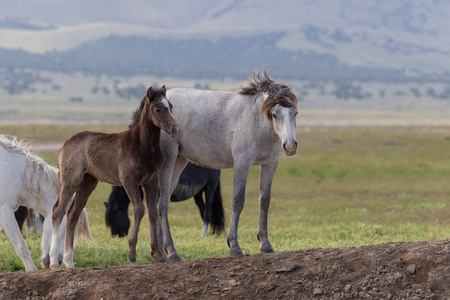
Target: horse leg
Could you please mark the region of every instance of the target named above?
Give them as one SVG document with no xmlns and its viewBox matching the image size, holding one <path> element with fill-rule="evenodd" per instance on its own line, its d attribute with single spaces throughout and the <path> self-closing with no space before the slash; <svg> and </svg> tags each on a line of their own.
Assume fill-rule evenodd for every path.
<svg viewBox="0 0 450 300">
<path fill-rule="evenodd" d="M 129 238 L 129 242 L 128 259 L 132 262 L 136 262 L 136 246 L 138 238 L 138 233 L 141 220 L 145 213 L 145 208 L 140 194 L 140 190 L 137 182 L 133 180 L 130 180 L 126 182 L 122 182 L 125 190 L 133 206 L 134 220 L 131 232 Z"/>
<path fill-rule="evenodd" d="M 58 234 L 60 230 L 62 220 L 66 213 L 69 204 L 72 197 L 75 192 L 77 185 L 66 185 L 61 182 L 61 188 L 60 195 L 53 207 L 52 220 L 52 234 L 50 250 L 50 269 L 59 269 L 59 260 L 58 258 L 60 241 L 59 238 L 60 234 Z"/>
<path fill-rule="evenodd" d="M 18 256 L 20 257 L 24 264 L 26 271 L 32 270 L 36 270 L 36 267 L 33 262 L 31 256 L 30 252 L 20 231 L 19 226 L 16 221 L 14 215 L 14 210 L 10 207 L 6 207 L 5 208 L 3 204 L 0 208 L 0 225 L 11 242 Z"/>
<path fill-rule="evenodd" d="M 51 214 L 45 218 L 43 225 L 43 235 L 41 245 L 42 254 L 41 259 L 42 266 L 45 268 L 49 268 L 50 264 L 50 257 L 49 253 L 51 240 L 52 228 L 51 222 L 52 218 L 51 219 Z"/>
<path fill-rule="evenodd" d="M 205 202 L 204 204 L 202 193 L 203 195 L 203 191 L 201 191 L 195 195 L 194 196 L 195 203 L 196 203 L 200 212 L 201 218 L 202 218 L 203 228 L 202 236 L 205 237 L 207 236 L 207 229 L 208 223 L 206 223 L 205 218 Z"/>
<path fill-rule="evenodd" d="M 259 218 L 259 224 L 258 228 L 257 237 L 261 245 L 260 250 L 263 253 L 269 253 L 274 251 L 269 241 L 268 236 L 268 230 L 267 226 L 268 222 L 268 214 L 270 203 L 271 187 L 274 174 L 276 169 L 278 165 L 279 160 L 277 157 L 276 161 L 268 165 L 261 166 L 260 173 L 260 190 L 259 203 L 260 207 Z"/>
<path fill-rule="evenodd" d="M 229 230 L 227 238 L 227 243 L 230 249 L 229 253 L 232 258 L 236 258 L 243 257 L 242 251 L 238 243 L 238 236 L 237 232 L 239 220 L 240 215 L 243 209 L 245 200 L 245 188 L 249 170 L 251 165 L 245 162 L 241 163 L 235 162 L 233 173 L 233 190 L 232 209 L 232 213 Z"/>
<path fill-rule="evenodd" d="M 163 247 L 169 262 L 181 261 L 181 258 L 175 249 L 170 230 L 168 216 L 170 200 L 170 197 L 174 190 L 178 182 L 180 176 L 187 164 L 189 160 L 178 156 L 173 164 L 167 159 L 160 174 L 160 181 L 161 197 L 158 205 L 158 209 L 160 222 L 160 230 L 159 234 L 163 236 Z"/>
<path fill-rule="evenodd" d="M 203 237 L 206 237 L 208 233 L 208 226 L 211 222 L 212 212 L 212 206 L 216 188 L 217 188 L 217 183 L 214 183 L 210 182 L 206 185 L 205 190 L 205 208 L 204 213 L 205 219 L 204 217 L 203 232 Z"/>
<path fill-rule="evenodd" d="M 158 221 L 158 182 L 158 178 L 157 173 L 152 180 L 147 184 L 143 185 L 144 193 L 147 206 L 149 224 L 150 232 L 150 237 L 151 251 L 150 256 L 155 258 L 159 262 L 164 262 L 167 260 L 162 253 L 159 246 L 158 235 L 158 229 L 157 225 Z"/>
<path fill-rule="evenodd" d="M 65 242 L 64 247 L 64 264 L 69 268 L 74 268 L 73 259 L 73 246 L 74 240 L 75 228 L 78 222 L 79 217 L 87 202 L 89 197 L 98 184 L 98 180 L 93 176 L 89 174 L 85 174 L 82 182 L 78 187 L 76 191 L 75 197 L 67 213 L 66 234 Z"/>
</svg>

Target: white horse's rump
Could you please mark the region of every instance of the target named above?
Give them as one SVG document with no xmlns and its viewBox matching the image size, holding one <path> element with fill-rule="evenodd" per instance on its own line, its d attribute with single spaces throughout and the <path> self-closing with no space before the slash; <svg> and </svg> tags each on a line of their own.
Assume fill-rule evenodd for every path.
<svg viewBox="0 0 450 300">
<path fill-rule="evenodd" d="M 46 163 L 39 157 L 31 153 L 27 148 L 29 142 L 19 141 L 15 137 L 0 135 L 0 225 L 12 243 L 18 255 L 22 260 L 26 270 L 35 270 L 36 268 L 33 262 L 28 248 L 24 240 L 14 216 L 14 211 L 20 206 L 25 206 L 33 209 L 41 214 L 45 217 L 43 228 L 43 237 L 41 246 L 43 254 L 42 257 L 43 265 L 48 268 L 49 262 L 49 253 L 52 229 L 51 224 L 51 218 L 52 208 L 58 197 L 60 187 L 58 169 L 51 166 Z M 85 236 L 87 241 L 93 241 L 87 221 L 87 214 L 84 210 L 83 214 L 82 223 L 79 222 L 79 233 Z M 58 233 L 60 240 L 64 240 L 65 230 L 65 219 L 64 226 Z M 62 241 L 58 246 L 60 259 L 62 263 L 63 247 Z"/>
</svg>

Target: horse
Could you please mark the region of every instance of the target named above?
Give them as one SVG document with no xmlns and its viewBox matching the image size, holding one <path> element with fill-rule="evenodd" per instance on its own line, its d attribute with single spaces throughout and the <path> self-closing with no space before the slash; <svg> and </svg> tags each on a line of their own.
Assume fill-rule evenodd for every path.
<svg viewBox="0 0 450 300">
<path fill-rule="evenodd" d="M 165 154 L 165 160 L 160 173 L 160 184 L 161 196 L 159 206 L 159 212 L 163 242 L 163 248 L 169 261 L 180 261 L 181 259 L 174 246 L 170 230 L 168 216 L 170 197 L 175 188 L 182 171 L 189 161 L 213 168 L 233 168 L 233 187 L 232 214 L 227 239 L 230 256 L 234 258 L 242 257 L 243 253 L 239 246 L 237 233 L 239 218 L 244 206 L 245 198 L 245 188 L 250 166 L 260 165 L 259 221 L 257 237 L 260 243 L 260 252 L 266 253 L 274 251 L 269 239 L 267 226 L 272 180 L 282 152 L 289 156 L 296 154 L 297 144 L 295 135 L 298 100 L 290 87 L 274 81 L 268 76 L 265 67 L 256 72 L 237 92 L 213 91 L 179 88 L 171 89 L 167 93 L 176 109 L 174 114 L 183 130 L 176 139 L 165 134 L 161 134 L 161 148 Z"/>
<path fill-rule="evenodd" d="M 166 89 L 163 85 L 160 89 L 151 87 L 147 91 L 133 117 L 133 122 L 129 129 L 119 133 L 105 133 L 85 131 L 78 133 L 65 142 L 58 155 L 58 165 L 60 169 L 61 188 L 59 197 L 53 208 L 52 225 L 52 232 L 54 237 L 58 231 L 61 221 L 67 210 L 67 218 L 66 235 L 64 249 L 64 264 L 69 268 L 73 268 L 73 246 L 74 226 L 91 193 L 96 187 L 99 180 L 114 185 L 119 185 L 124 187 L 133 205 L 134 222 L 129 239 L 128 257 L 131 262 L 136 261 L 136 246 L 140 222 L 145 212 L 145 207 L 139 192 L 139 184 L 143 187 L 149 217 L 151 250 L 150 255 L 160 262 L 167 260 L 159 248 L 157 233 L 157 200 L 159 173 L 164 158 L 160 146 L 161 129 L 171 136 L 176 136 L 181 129 L 172 115 L 172 105 L 166 97 Z M 50 252 L 50 268 L 58 269 L 56 248 L 58 239 L 55 237 L 52 241 Z M 74 198 L 70 205 L 70 200 L 75 193 Z"/>
<path fill-rule="evenodd" d="M 45 218 L 40 214 L 39 213 L 36 217 L 34 210 L 30 208 L 28 208 L 24 206 L 19 206 L 17 210 L 14 213 L 15 218 L 21 232 L 26 221 L 28 230 L 32 230 L 34 234 L 35 233 L 38 232 L 42 232 L 43 226 L 43 225 Z"/>
<path fill-rule="evenodd" d="M 223 207 L 220 189 L 220 170 L 216 169 L 208 168 L 192 163 L 188 163 L 181 175 L 176 188 L 171 196 L 171 202 L 177 202 L 186 200 L 193 197 L 199 209 L 203 222 L 203 227 L 202 236 L 206 237 L 208 233 L 208 225 L 211 225 L 212 234 L 220 234 L 224 231 L 225 223 L 225 213 Z M 123 187 L 117 186 L 113 186 L 107 202 L 104 202 L 106 208 L 105 217 L 106 226 L 110 228 L 112 236 L 118 235 L 120 237 L 127 235 L 130 225 L 130 220 L 128 216 L 128 208 L 130 201 Z M 203 193 L 205 193 L 205 202 L 203 199 Z M 142 197 L 142 188 L 140 190 Z"/>
<path fill-rule="evenodd" d="M 43 229 L 43 237 L 41 246 L 43 254 L 41 260 L 44 267 L 48 268 L 50 263 L 49 252 L 52 234 L 51 221 L 52 208 L 58 197 L 60 186 L 58 170 L 44 162 L 41 158 L 31 153 L 27 147 L 27 142 L 21 141 L 14 137 L 4 135 L 0 135 L 0 224 L 14 247 L 17 254 L 22 260 L 26 270 L 37 270 L 31 258 L 30 252 L 24 240 L 18 223 L 15 218 L 14 212 L 21 206 L 26 208 L 21 209 L 22 217 L 27 211 L 26 207 L 33 209 L 45 217 Z M 77 227 L 77 236 L 84 235 L 88 243 L 93 241 L 90 231 L 87 214 L 84 209 Z M 62 263 L 63 251 L 63 243 L 58 243 L 57 248 L 58 265 Z M 66 219 L 64 218 L 61 228 L 57 233 L 58 239 L 64 239 Z"/>
<path fill-rule="evenodd" d="M 22 232 L 23 226 L 26 220 L 28 219 L 29 215 L 29 208 L 28 208 L 25 206 L 19 206 L 17 210 L 14 212 L 14 216 L 19 227 L 20 232 Z"/>
</svg>

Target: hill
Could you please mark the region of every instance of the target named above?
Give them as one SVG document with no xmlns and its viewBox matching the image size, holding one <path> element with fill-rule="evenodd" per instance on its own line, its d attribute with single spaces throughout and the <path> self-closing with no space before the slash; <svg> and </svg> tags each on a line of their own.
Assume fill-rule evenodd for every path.
<svg viewBox="0 0 450 300">
<path fill-rule="evenodd" d="M 0 23 L 0 65 L 9 67 L 69 72 L 76 71 L 119 75 L 142 74 L 180 76 L 194 78 L 246 77 L 249 70 L 270 64 L 275 75 L 285 78 L 308 78 L 329 80 L 340 77 L 362 80 L 390 81 L 394 80 L 447 80 L 450 74 L 449 66 L 450 52 L 448 29 L 450 21 L 446 16 L 450 13 L 450 4 L 442 0 L 413 2 L 404 0 L 394 2 L 385 0 L 353 1 L 335 0 L 309 1 L 286 1 L 281 4 L 272 1 L 234 0 L 216 2 L 204 1 L 186 1 L 181 4 L 177 1 L 135 1 L 131 4 L 118 0 L 112 1 L 106 6 L 88 1 L 66 2 L 42 1 L 28 3 L 26 11 L 22 2 L 6 0 Z"/>
</svg>

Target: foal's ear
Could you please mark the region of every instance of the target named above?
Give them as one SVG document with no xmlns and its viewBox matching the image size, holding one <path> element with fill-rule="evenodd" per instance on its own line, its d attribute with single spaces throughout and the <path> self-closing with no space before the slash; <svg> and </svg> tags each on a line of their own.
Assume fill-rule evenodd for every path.
<svg viewBox="0 0 450 300">
<path fill-rule="evenodd" d="M 164 96 L 166 96 L 166 88 L 164 84 L 160 89 L 161 94 Z"/>
<path fill-rule="evenodd" d="M 147 96 L 150 101 L 151 101 L 154 95 L 154 92 L 153 87 L 150 87 L 147 91 Z"/>
</svg>

